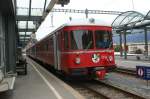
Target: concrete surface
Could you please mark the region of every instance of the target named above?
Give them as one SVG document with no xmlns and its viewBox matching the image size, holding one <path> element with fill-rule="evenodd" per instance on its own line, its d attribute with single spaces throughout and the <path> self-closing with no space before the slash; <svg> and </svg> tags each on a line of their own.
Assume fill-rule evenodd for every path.
<svg viewBox="0 0 150 99">
<path fill-rule="evenodd" d="M 24 76 L 18 76 L 15 83 L 15 89 L 13 91 L 9 91 L 2 93 L 0 93 L 0 99 L 57 99 L 51 90 L 50 90 L 42 79 L 43 78 L 40 78 L 34 69 L 29 65 L 28 66 L 28 75 Z"/>
<path fill-rule="evenodd" d="M 0 99 L 84 99 L 84 98 L 70 87 L 69 87 L 60 81 L 56 80 L 54 76 L 51 74 L 42 68 L 42 70 L 38 65 L 38 64 L 30 62 L 30 64 L 28 64 L 28 74 L 25 76 L 18 76 L 16 79 L 15 86 L 14 90 L 0 93 Z M 38 69 L 36 70 L 32 65 L 36 65 L 35 67 Z M 38 70 L 40 72 L 41 75 L 36 71 Z M 53 88 L 50 88 L 50 84 L 51 86 Z M 59 95 L 56 94 L 60 94 L 60 98 Z M 40 76 L 42 75 L 44 76 Z M 43 78 L 44 77 L 44 80 Z"/>
<path fill-rule="evenodd" d="M 137 60 L 135 56 L 128 56 L 128 59 L 124 59 L 124 58 L 119 56 L 115 56 L 115 61 L 118 67 L 128 68 L 135 69 L 137 65 L 145 66 L 149 66 L 150 68 L 150 61 L 138 60 Z"/>
<path fill-rule="evenodd" d="M 107 75 L 106 80 L 101 81 L 110 85 L 112 85 L 116 87 L 127 91 L 142 97 L 146 99 L 150 99 L 150 82 L 148 82 L 149 86 L 147 86 L 147 82 L 146 81 L 139 78 L 128 76 L 126 74 L 126 76 L 122 74 L 112 73 L 111 73 Z"/>
</svg>

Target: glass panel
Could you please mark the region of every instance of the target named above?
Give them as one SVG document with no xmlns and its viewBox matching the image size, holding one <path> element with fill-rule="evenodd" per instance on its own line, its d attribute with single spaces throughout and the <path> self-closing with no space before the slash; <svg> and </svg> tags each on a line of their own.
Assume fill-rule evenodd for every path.
<svg viewBox="0 0 150 99">
<path fill-rule="evenodd" d="M 137 13 L 133 13 L 131 14 L 122 21 L 121 25 L 127 24 L 131 21 L 137 16 L 139 15 Z"/>
<path fill-rule="evenodd" d="M 31 16 L 42 16 L 43 12 L 43 8 L 32 8 L 31 11 Z"/>
<path fill-rule="evenodd" d="M 31 29 L 35 29 L 35 24 L 34 26 L 33 21 L 28 21 L 28 28 Z"/>
<path fill-rule="evenodd" d="M 17 15 L 28 15 L 29 11 L 28 8 L 17 8 Z"/>
<path fill-rule="evenodd" d="M 49 50 L 49 48 L 48 44 L 45 44 L 44 46 L 44 50 L 47 51 Z"/>
<path fill-rule="evenodd" d="M 111 34 L 112 36 L 111 32 L 102 30 L 97 30 L 96 32 L 95 30 L 96 44 L 96 48 L 111 48 L 112 46 L 112 39 L 111 36 L 112 38 Z"/>
<path fill-rule="evenodd" d="M 32 0 L 31 8 L 43 8 L 44 6 L 45 0 Z"/>
<path fill-rule="evenodd" d="M 119 22 L 122 22 L 128 15 L 132 13 L 133 12 L 128 12 L 126 13 L 125 13 L 121 15 L 117 18 L 113 24 L 113 26 L 118 26 L 122 23 Z"/>
<path fill-rule="evenodd" d="M 139 13 L 134 11 L 129 11 L 131 12 L 127 12 L 123 14 L 118 17 L 117 18 L 112 25 L 112 27 L 120 27 L 118 26 L 128 24 L 132 22 L 136 22 L 143 19 L 144 17 L 145 16 Z"/>
<path fill-rule="evenodd" d="M 19 32 L 19 35 L 25 35 L 25 32 Z"/>
<path fill-rule="evenodd" d="M 28 22 L 24 21 L 18 21 L 18 28 L 25 29 L 26 27 L 26 23 Z"/>
<path fill-rule="evenodd" d="M 64 33 L 64 48 L 66 51 L 69 47 L 68 34 L 68 32 L 66 30 Z"/>
<path fill-rule="evenodd" d="M 73 32 L 72 30 L 70 34 L 71 38 L 71 49 L 75 49 L 73 50 L 78 49 L 89 49 L 93 48 L 93 35 L 92 31 L 84 30 L 74 30 Z"/>
<path fill-rule="evenodd" d="M 30 37 L 25 37 L 25 39 L 30 39 Z"/>
<path fill-rule="evenodd" d="M 18 38 L 22 39 L 26 38 L 24 39 L 30 39 L 30 37 L 19 36 L 21 37 Z"/>
<path fill-rule="evenodd" d="M 144 19 L 143 18 L 143 16 L 139 15 L 137 16 L 129 23 L 134 22 Z"/>
<path fill-rule="evenodd" d="M 20 41 L 25 41 L 23 40 L 27 41 L 30 40 L 28 39 L 24 38 L 26 39 L 22 38 L 21 37 Z"/>
<path fill-rule="evenodd" d="M 22 36 L 18 38 L 23 39 L 25 38 Z"/>
<path fill-rule="evenodd" d="M 17 0 L 17 7 L 29 8 L 29 0 Z"/>
<path fill-rule="evenodd" d="M 21 37 L 24 37 L 25 35 L 18 35 Z M 26 36 L 26 37 L 30 37 L 30 35 L 26 35 Z"/>
<path fill-rule="evenodd" d="M 31 35 L 33 33 L 31 32 L 26 32 L 26 35 Z"/>
</svg>

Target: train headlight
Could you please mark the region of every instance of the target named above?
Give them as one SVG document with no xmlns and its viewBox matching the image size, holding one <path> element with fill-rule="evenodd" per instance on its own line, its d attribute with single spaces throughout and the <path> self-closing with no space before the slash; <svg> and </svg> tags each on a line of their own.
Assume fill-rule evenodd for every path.
<svg viewBox="0 0 150 99">
<path fill-rule="evenodd" d="M 80 64 L 81 61 L 80 58 L 76 58 L 75 61 L 76 64 Z"/>
<path fill-rule="evenodd" d="M 112 61 L 113 61 L 113 57 L 111 56 L 109 56 L 109 60 Z"/>
</svg>

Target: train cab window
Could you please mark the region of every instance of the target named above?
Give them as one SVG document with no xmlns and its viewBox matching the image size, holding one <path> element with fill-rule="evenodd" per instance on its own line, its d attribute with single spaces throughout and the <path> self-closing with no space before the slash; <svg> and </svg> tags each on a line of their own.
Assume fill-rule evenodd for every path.
<svg viewBox="0 0 150 99">
<path fill-rule="evenodd" d="M 96 44 L 96 48 L 111 48 L 112 46 L 112 35 L 111 37 L 112 33 L 109 31 L 102 30 L 98 30 L 96 31 L 95 32 Z"/>
<path fill-rule="evenodd" d="M 69 43 L 68 36 L 68 32 L 66 31 L 62 32 L 64 33 L 64 48 L 65 50 L 69 49 Z"/>
<path fill-rule="evenodd" d="M 36 52 L 39 52 L 39 49 L 38 48 L 40 47 L 36 46 Z"/>
<path fill-rule="evenodd" d="M 71 44 L 71 49 L 75 50 L 82 49 L 89 49 L 93 48 L 93 35 L 92 31 L 86 30 L 73 30 L 73 32 L 72 30 L 70 34 Z"/>
</svg>

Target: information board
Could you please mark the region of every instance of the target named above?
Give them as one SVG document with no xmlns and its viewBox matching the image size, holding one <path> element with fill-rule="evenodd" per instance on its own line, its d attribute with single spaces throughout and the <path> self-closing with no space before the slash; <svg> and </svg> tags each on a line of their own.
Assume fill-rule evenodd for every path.
<svg viewBox="0 0 150 99">
<path fill-rule="evenodd" d="M 137 76 L 145 80 L 150 80 L 150 66 L 136 66 L 136 70 Z"/>
</svg>

